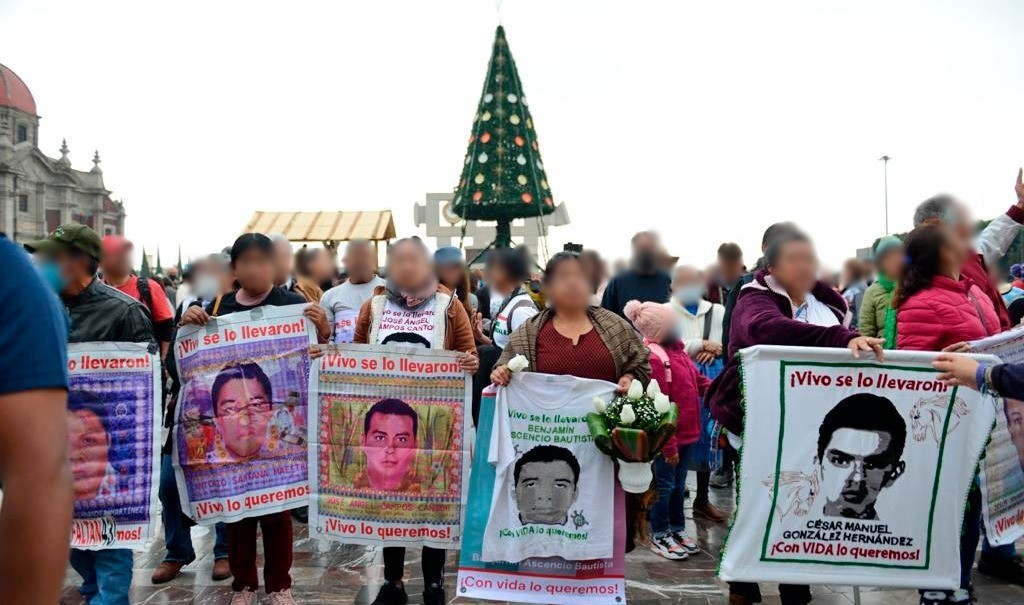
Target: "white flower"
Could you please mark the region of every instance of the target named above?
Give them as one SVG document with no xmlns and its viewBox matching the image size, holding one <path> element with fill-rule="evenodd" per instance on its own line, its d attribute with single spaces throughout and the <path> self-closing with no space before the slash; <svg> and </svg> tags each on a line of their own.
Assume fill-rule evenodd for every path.
<svg viewBox="0 0 1024 605">
<path fill-rule="evenodd" d="M 517 372 L 522 370 L 526 368 L 529 364 L 528 360 L 523 354 L 518 354 L 510 360 L 507 364 L 507 369 L 511 372 Z"/>
<path fill-rule="evenodd" d="M 661 393 L 658 393 L 654 398 L 654 407 L 656 411 L 660 414 L 666 414 L 670 409 L 671 403 L 668 396 Z"/>
<path fill-rule="evenodd" d="M 634 411 L 632 405 L 628 404 L 624 404 L 620 412 L 620 418 L 621 424 L 628 426 L 632 424 L 636 420 L 636 416 Z"/>
<path fill-rule="evenodd" d="M 654 398 L 662 392 L 659 384 L 657 380 L 652 379 L 649 383 L 646 391 L 647 397 Z"/>
<path fill-rule="evenodd" d="M 627 392 L 627 396 L 629 400 L 639 400 L 643 395 L 643 386 L 639 380 L 634 379 L 631 383 L 629 387 Z"/>
<path fill-rule="evenodd" d="M 593 399 L 595 411 L 600 414 L 604 414 L 607 410 L 607 406 L 603 399 L 598 397 L 594 397 Z"/>
</svg>

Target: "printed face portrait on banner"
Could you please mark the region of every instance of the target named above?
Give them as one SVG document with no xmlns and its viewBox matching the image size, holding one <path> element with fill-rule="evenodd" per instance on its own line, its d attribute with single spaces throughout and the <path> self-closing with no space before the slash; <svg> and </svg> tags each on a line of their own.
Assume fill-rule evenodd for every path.
<svg viewBox="0 0 1024 605">
<path fill-rule="evenodd" d="M 107 412 L 103 405 L 94 394 L 79 390 L 69 391 L 67 415 L 69 442 L 69 455 L 73 480 L 73 490 L 75 501 L 92 500 L 101 495 L 101 491 L 109 492 L 116 487 L 117 480 L 115 472 L 110 463 L 112 440 L 106 421 Z"/>
<path fill-rule="evenodd" d="M 269 378 L 256 363 L 244 363 L 226 367 L 216 376 L 211 391 L 211 398 L 217 426 L 225 448 L 235 459 L 245 460 L 258 454 L 265 443 L 272 409 L 272 388 Z"/>
<path fill-rule="evenodd" d="M 530 449 L 516 461 L 513 472 L 515 501 L 519 511 L 519 520 L 524 524 L 565 525 L 568 520 L 568 514 L 578 495 L 578 483 L 581 469 L 577 460 L 570 450 L 558 446 L 542 445 Z"/>
<path fill-rule="evenodd" d="M 741 352 L 746 429 L 741 452 L 738 505 L 719 568 L 721 579 L 732 582 L 760 581 L 810 585 L 838 572 L 849 585 L 886 586 L 948 590 L 960 586 L 960 528 L 966 499 L 977 474 L 979 457 L 992 430 L 997 411 L 992 396 L 944 383 L 932 363 L 937 353 L 892 351 L 883 362 L 850 359 L 849 352 L 822 348 L 758 346 Z"/>
<path fill-rule="evenodd" d="M 1024 467 L 1024 401 L 1006 398 L 1004 401 L 1004 407 L 1011 441 L 1016 451 L 1022 467 Z"/>
<path fill-rule="evenodd" d="M 365 415 L 364 421 L 363 448 L 367 461 L 367 477 L 370 487 L 376 490 L 394 491 L 401 488 L 415 459 L 417 448 L 417 434 L 419 418 L 415 410 L 401 399 L 384 399 L 374 404 Z"/>
<path fill-rule="evenodd" d="M 818 432 L 816 461 L 824 503 L 822 512 L 824 516 L 874 520 L 879 518 L 874 504 L 882 490 L 891 486 L 904 472 L 906 465 L 902 458 L 907 434 L 906 424 L 890 400 L 865 392 L 844 398 L 826 414 Z"/>
</svg>

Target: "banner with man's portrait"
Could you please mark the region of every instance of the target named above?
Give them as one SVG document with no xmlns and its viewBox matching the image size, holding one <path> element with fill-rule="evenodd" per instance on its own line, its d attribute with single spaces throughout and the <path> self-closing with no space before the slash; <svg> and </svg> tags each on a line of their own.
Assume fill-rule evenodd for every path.
<svg viewBox="0 0 1024 605">
<path fill-rule="evenodd" d="M 495 456 L 492 446 L 500 447 L 500 439 L 494 438 L 506 423 L 493 420 L 500 407 L 496 403 L 496 391 L 491 387 L 484 391 L 479 417 L 480 427 L 476 439 L 457 581 L 457 597 L 524 603 L 558 603 L 564 605 L 621 605 L 626 602 L 624 573 L 625 569 L 626 514 L 624 493 L 612 476 L 606 477 L 609 489 L 604 501 L 607 512 L 602 521 L 612 532 L 611 553 L 609 557 L 574 560 L 579 557 L 540 556 L 514 561 L 489 561 L 486 555 L 487 531 L 497 499 L 501 498 L 500 470 L 488 460 Z M 525 475 L 535 475 L 534 484 L 559 482 L 564 469 L 558 463 L 545 468 L 526 469 L 525 463 L 520 470 L 520 481 L 525 480 Z M 580 517 L 571 513 L 565 525 L 527 524 L 523 526 L 542 529 L 567 527 L 577 529 L 572 517 Z M 546 433 L 538 426 L 534 431 L 525 431 L 542 441 L 545 435 L 553 442 L 554 435 L 571 436 L 576 432 Z M 552 503 L 566 500 L 549 497 L 533 488 L 524 491 Z M 548 539 L 546 532 L 539 531 L 533 536 L 538 540 Z M 526 378 L 532 374 L 515 376 L 513 382 Z M 591 441 L 585 445 L 598 450 Z M 566 377 L 573 382 L 581 379 Z"/>
<path fill-rule="evenodd" d="M 159 401 L 161 368 L 158 355 L 144 343 L 91 342 L 70 344 L 68 348 L 69 385 L 67 415 L 70 464 L 73 482 L 74 512 L 70 546 L 74 548 L 95 550 L 114 548 L 142 549 L 153 534 L 156 520 L 159 468 L 160 406 Z"/>
<path fill-rule="evenodd" d="M 309 493 L 307 466 L 307 421 L 309 362 L 308 346 L 315 343 L 314 327 L 302 314 L 305 305 L 270 306 L 213 318 L 206 326 L 183 326 L 173 347 L 182 384 L 177 405 L 174 438 L 173 459 L 183 511 L 199 524 L 230 521 L 306 506 Z"/>
<path fill-rule="evenodd" d="M 345 344 L 323 347 L 324 354 L 312 364 L 310 416 L 317 424 L 309 450 L 310 485 L 312 493 L 309 520 L 310 534 L 347 543 L 452 548 L 459 544 L 467 484 L 472 433 L 469 412 L 470 379 L 457 362 L 456 353 L 399 346 Z"/>
<path fill-rule="evenodd" d="M 930 363 L 936 354 L 887 351 L 885 362 L 853 359 L 847 350 L 757 346 L 742 351 L 743 404 L 746 412 L 741 458 L 737 511 L 725 546 L 719 573 L 724 580 L 813 584 L 838 572 L 849 585 L 955 589 L 960 583 L 959 537 L 966 498 L 995 415 L 992 397 L 972 390 L 945 386 Z"/>
<path fill-rule="evenodd" d="M 997 400 L 995 424 L 980 467 L 981 489 L 986 539 L 993 545 L 1011 544 L 1024 535 L 1024 401 L 1007 398 Z M 1004 363 L 1024 363 L 1024 328 L 1018 328 L 1004 333 L 971 343 L 972 352 L 995 355 Z"/>
</svg>

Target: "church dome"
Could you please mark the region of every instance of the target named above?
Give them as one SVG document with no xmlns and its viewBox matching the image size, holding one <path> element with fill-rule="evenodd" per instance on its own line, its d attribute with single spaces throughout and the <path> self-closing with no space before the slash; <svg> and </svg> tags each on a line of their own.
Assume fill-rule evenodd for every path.
<svg viewBox="0 0 1024 605">
<path fill-rule="evenodd" d="M 10 107 L 37 116 L 36 105 L 32 93 L 22 79 L 11 70 L 0 63 L 0 107 Z"/>
</svg>

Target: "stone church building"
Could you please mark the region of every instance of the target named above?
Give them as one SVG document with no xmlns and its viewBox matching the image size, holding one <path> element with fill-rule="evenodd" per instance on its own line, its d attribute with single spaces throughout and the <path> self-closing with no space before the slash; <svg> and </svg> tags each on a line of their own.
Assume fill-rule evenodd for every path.
<svg viewBox="0 0 1024 605">
<path fill-rule="evenodd" d="M 125 213 L 121 202 L 113 200 L 105 187 L 98 153 L 94 153 L 92 170 L 83 171 L 72 168 L 66 142 L 61 146 L 59 159 L 48 157 L 39 148 L 39 117 L 33 95 L 23 80 L 10 69 L 0 63 L 0 231 L 17 241 L 26 241 L 42 237 L 52 231 L 61 223 L 73 221 L 89 225 L 101 235 L 123 233 Z"/>
</svg>

